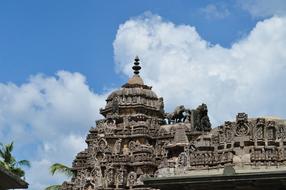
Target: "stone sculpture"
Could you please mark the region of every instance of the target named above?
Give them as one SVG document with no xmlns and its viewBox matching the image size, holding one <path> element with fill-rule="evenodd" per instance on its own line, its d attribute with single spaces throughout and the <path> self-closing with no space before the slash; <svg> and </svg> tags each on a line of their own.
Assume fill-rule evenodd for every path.
<svg viewBox="0 0 286 190">
<path fill-rule="evenodd" d="M 120 154 L 121 150 L 121 145 L 122 139 L 118 139 L 118 141 L 117 139 L 114 146 L 114 150 L 113 151 L 115 155 L 116 155 Z"/>
<path fill-rule="evenodd" d="M 166 115 L 167 121 L 168 119 L 168 124 L 179 122 L 183 121 L 185 116 L 184 115 L 185 110 L 186 110 L 184 106 L 183 105 L 179 105 L 181 106 L 176 107 L 174 111 L 174 112 L 167 114 Z"/>
</svg>

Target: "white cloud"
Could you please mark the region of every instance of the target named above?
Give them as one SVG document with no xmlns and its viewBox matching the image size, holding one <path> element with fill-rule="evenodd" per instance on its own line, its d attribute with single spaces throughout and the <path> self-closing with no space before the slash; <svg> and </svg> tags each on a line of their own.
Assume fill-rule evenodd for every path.
<svg viewBox="0 0 286 190">
<path fill-rule="evenodd" d="M 248 11 L 253 17 L 269 17 L 274 15 L 281 16 L 285 15 L 286 13 L 286 4 L 285 0 L 245 0 L 241 1 L 237 0 L 238 4 L 244 9 Z"/>
<path fill-rule="evenodd" d="M 32 76 L 28 82 L 19 86 L 12 83 L 4 84 L 0 82 L 0 136 L 1 142 L 6 142 L 15 141 L 16 148 L 15 152 L 20 159 L 27 159 L 31 161 L 32 168 L 27 170 L 26 179 L 30 184 L 29 189 L 35 190 L 42 189 L 51 184 L 62 183 L 65 178 L 62 176 L 51 176 L 48 169 L 51 164 L 57 162 L 64 163 L 70 166 L 77 153 L 85 148 L 85 138 L 91 126 L 94 125 L 94 121 L 99 118 L 99 108 L 104 106 L 106 94 L 96 94 L 88 87 L 85 77 L 78 73 L 72 73 L 65 71 L 60 71 L 54 76 L 48 76 L 40 75 Z"/>
<path fill-rule="evenodd" d="M 201 13 L 208 19 L 222 19 L 230 15 L 230 13 L 228 9 L 227 10 L 226 6 L 221 5 L 209 4 L 205 7 L 200 9 L 200 13 Z"/>
<path fill-rule="evenodd" d="M 147 84 L 151 84 L 158 93 L 165 98 L 165 103 L 167 111 L 171 111 L 177 105 L 184 104 L 193 108 L 203 102 L 208 104 L 212 121 L 216 125 L 226 120 L 233 119 L 237 112 L 248 112 L 250 116 L 265 115 L 277 115 L 285 118 L 286 96 L 286 88 L 283 87 L 286 80 L 286 56 L 285 52 L 286 46 L 286 17 L 274 17 L 258 23 L 248 36 L 233 44 L 231 48 L 224 48 L 217 44 L 213 45 L 201 38 L 194 27 L 186 25 L 176 25 L 170 22 L 164 20 L 159 16 L 149 14 L 129 20 L 120 26 L 115 39 L 114 44 L 115 61 L 119 70 L 127 75 L 131 75 L 130 69 L 134 55 L 140 55 L 142 62 L 142 75 Z"/>
</svg>

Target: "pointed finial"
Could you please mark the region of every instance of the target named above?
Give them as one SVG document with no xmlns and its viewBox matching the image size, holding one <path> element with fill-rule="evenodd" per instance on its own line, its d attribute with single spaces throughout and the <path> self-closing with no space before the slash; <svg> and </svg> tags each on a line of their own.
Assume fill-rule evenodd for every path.
<svg viewBox="0 0 286 190">
<path fill-rule="evenodd" d="M 137 55 L 134 60 L 135 60 L 134 65 L 132 68 L 134 70 L 134 74 L 138 75 L 140 70 L 141 70 L 141 66 L 139 66 L 140 63 L 139 62 L 140 60 Z"/>
</svg>

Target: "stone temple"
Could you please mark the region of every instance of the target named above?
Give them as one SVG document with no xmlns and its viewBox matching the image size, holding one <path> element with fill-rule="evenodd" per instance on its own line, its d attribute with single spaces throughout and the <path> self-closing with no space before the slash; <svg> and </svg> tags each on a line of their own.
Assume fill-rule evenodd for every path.
<svg viewBox="0 0 286 190">
<path fill-rule="evenodd" d="M 96 122 L 96 127 L 90 129 L 86 139 L 88 148 L 77 154 L 72 166 L 75 176 L 68 182 L 64 182 L 61 188 L 63 190 L 128 189 L 194 189 L 198 190 L 209 189 L 286 189 L 286 121 L 278 118 L 248 118 L 247 113 L 238 113 L 234 121 L 227 121 L 221 126 L 212 128 L 208 115 L 207 104 L 201 104 L 195 109 L 189 109 L 180 104 L 172 113 L 165 113 L 163 98 L 159 97 L 152 91 L 152 87 L 145 84 L 139 74 L 140 68 L 138 56 L 136 57 L 133 68 L 135 74 L 120 89 L 113 92 L 106 98 L 106 106 L 99 111 L 105 118 Z"/>
</svg>

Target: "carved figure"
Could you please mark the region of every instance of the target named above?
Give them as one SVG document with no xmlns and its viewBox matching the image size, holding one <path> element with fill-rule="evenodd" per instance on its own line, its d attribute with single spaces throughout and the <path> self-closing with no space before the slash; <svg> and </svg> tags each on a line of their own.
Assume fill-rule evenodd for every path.
<svg viewBox="0 0 286 190">
<path fill-rule="evenodd" d="M 247 114 L 243 113 L 238 113 L 237 118 L 236 131 L 236 135 L 239 136 L 244 136 L 248 134 L 250 129 L 249 130 L 249 125 L 247 119 L 248 118 Z"/>
<path fill-rule="evenodd" d="M 195 130 L 200 131 L 210 131 L 211 129 L 211 124 L 208 116 L 208 112 L 207 105 L 205 104 L 203 104 L 199 106 L 198 107 L 195 111 L 194 109 L 194 126 Z"/>
<path fill-rule="evenodd" d="M 284 126 L 280 125 L 278 128 L 277 133 L 277 138 L 280 140 L 282 140 L 286 138 L 286 130 Z"/>
<path fill-rule="evenodd" d="M 131 187 L 131 188 L 136 185 L 137 175 L 135 172 L 130 172 L 127 177 L 127 186 Z"/>
<path fill-rule="evenodd" d="M 123 151 L 123 155 L 129 155 L 129 149 L 127 145 L 128 144 L 124 144 Z"/>
<path fill-rule="evenodd" d="M 266 122 L 264 118 L 257 118 L 256 122 L 256 126 L 255 130 L 256 129 L 254 133 L 254 137 L 257 139 L 262 139 L 264 138 L 265 122 Z"/>
<path fill-rule="evenodd" d="M 236 117 L 236 120 L 237 124 L 247 123 L 248 115 L 245 113 L 238 113 Z"/>
<path fill-rule="evenodd" d="M 179 105 L 181 106 L 177 106 L 174 111 L 174 112 L 167 114 L 164 116 L 167 118 L 168 122 L 168 124 L 174 123 L 175 121 L 175 123 L 183 121 L 184 117 L 185 117 L 183 113 L 184 113 L 186 109 L 185 108 L 183 105 Z"/>
<path fill-rule="evenodd" d="M 158 103 L 158 108 L 163 114 L 164 110 L 164 102 L 162 97 L 161 97 L 157 100 L 159 100 Z"/>
<path fill-rule="evenodd" d="M 241 124 L 237 125 L 236 131 L 236 135 L 239 136 L 244 136 L 248 134 L 249 130 L 249 126 L 246 124 Z"/>
<path fill-rule="evenodd" d="M 106 169 L 105 173 L 105 177 L 107 186 L 113 185 L 114 183 L 114 171 L 112 167 L 110 167 Z"/>
<path fill-rule="evenodd" d="M 100 166 L 96 165 L 98 166 L 94 166 L 93 170 L 91 172 L 92 177 L 93 175 L 94 186 L 97 187 L 101 187 L 102 185 L 102 175 L 101 171 Z"/>
<path fill-rule="evenodd" d="M 188 157 L 186 153 L 187 152 L 183 152 L 179 154 L 177 162 L 178 167 L 186 167 L 188 164 Z"/>
<path fill-rule="evenodd" d="M 98 147 L 99 151 L 105 152 L 104 151 L 106 148 L 108 144 L 106 140 L 103 138 L 101 138 L 98 143 Z"/>
<path fill-rule="evenodd" d="M 85 181 L 86 181 L 84 185 L 84 190 L 93 190 L 95 187 L 95 183 L 94 179 L 92 175 L 92 173 L 88 173 L 85 177 Z"/>
<path fill-rule="evenodd" d="M 268 121 L 267 126 L 267 138 L 273 140 L 277 137 L 275 135 L 276 131 L 275 126 L 275 122 L 273 121 Z"/>
<path fill-rule="evenodd" d="M 122 139 L 118 139 L 118 141 L 117 139 L 114 145 L 113 153 L 116 155 L 118 155 L 120 153 L 121 149 L 121 145 Z"/>
<path fill-rule="evenodd" d="M 117 114 L 119 109 L 119 106 L 118 97 L 114 97 L 112 104 L 112 112 L 115 114 Z"/>
<path fill-rule="evenodd" d="M 124 170 L 125 169 L 121 168 L 117 170 L 116 177 L 116 186 L 118 189 L 118 186 L 120 186 L 124 184 Z"/>
</svg>

